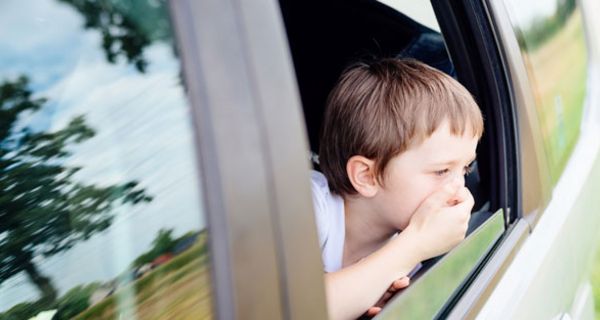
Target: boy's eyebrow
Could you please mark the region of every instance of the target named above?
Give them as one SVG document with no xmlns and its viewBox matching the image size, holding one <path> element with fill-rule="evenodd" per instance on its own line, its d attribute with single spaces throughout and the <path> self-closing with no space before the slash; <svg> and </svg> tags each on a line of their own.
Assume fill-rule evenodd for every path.
<svg viewBox="0 0 600 320">
<path fill-rule="evenodd" d="M 452 165 L 460 161 L 458 160 L 449 160 L 444 162 L 434 163 L 433 165 L 445 166 L 446 165 Z M 473 163 L 476 159 L 476 155 L 474 155 L 468 162 L 469 164 Z"/>
</svg>

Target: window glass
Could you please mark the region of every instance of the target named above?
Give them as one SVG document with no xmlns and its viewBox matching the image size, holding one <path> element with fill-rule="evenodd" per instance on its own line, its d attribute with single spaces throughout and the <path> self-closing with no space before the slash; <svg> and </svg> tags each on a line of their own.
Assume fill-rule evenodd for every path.
<svg viewBox="0 0 600 320">
<path fill-rule="evenodd" d="M 385 4 L 405 14 L 413 19 L 418 22 L 438 32 L 441 32 L 431 4 L 429 1 L 400 0 L 379 0 L 380 2 Z"/>
<path fill-rule="evenodd" d="M 196 171 L 191 123 L 165 0 L 5 0 L 0 2 L 0 198 L 0 319 L 72 319 L 202 319 L 211 317 L 211 289 L 208 269 L 206 225 Z"/>
<path fill-rule="evenodd" d="M 501 209 L 496 212 L 483 224 L 454 249 L 443 257 L 441 261 L 415 281 L 401 294 L 390 302 L 382 312 L 378 319 L 396 319 L 400 318 L 411 319 L 430 319 L 441 318 L 440 313 L 452 297 L 461 294 L 462 285 L 467 284 L 466 280 L 477 272 L 477 265 L 481 263 L 483 257 L 488 254 L 502 234 L 504 230 L 503 210 Z"/>
<path fill-rule="evenodd" d="M 528 71 L 531 85 L 536 98 L 537 111 L 543 136 L 545 150 L 549 161 L 553 183 L 557 181 L 578 138 L 581 124 L 586 86 L 587 58 L 582 17 L 575 0 L 554 0 L 534 1 L 506 0 L 508 9 Z"/>
</svg>

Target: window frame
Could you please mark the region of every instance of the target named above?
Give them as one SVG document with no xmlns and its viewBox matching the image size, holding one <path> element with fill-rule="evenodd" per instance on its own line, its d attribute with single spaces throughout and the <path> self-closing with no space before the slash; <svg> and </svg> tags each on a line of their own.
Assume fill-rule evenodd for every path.
<svg viewBox="0 0 600 320">
<path fill-rule="evenodd" d="M 288 46 L 277 1 L 265 0 L 251 3 L 233 0 L 205 1 L 175 0 L 170 3 L 183 66 L 184 79 L 192 109 L 200 170 L 200 179 L 203 186 L 209 234 L 209 247 L 215 318 L 222 319 L 242 318 L 257 319 L 284 318 L 326 318 L 325 292 L 312 207 L 309 183 L 308 145 Z"/>
<path fill-rule="evenodd" d="M 485 5 L 493 25 L 494 34 L 498 41 L 499 49 L 507 72 L 507 76 L 510 80 L 513 103 L 518 121 L 519 137 L 520 162 L 523 167 L 519 175 L 521 180 L 519 184 L 524 193 L 522 195 L 522 216 L 533 228 L 541 213 L 551 198 L 552 187 L 549 175 L 549 165 L 544 150 L 539 122 L 535 107 L 535 98 L 532 93 L 525 64 L 522 58 L 520 49 L 509 18 L 507 9 L 502 1 L 495 2 L 486 0 Z"/>
</svg>

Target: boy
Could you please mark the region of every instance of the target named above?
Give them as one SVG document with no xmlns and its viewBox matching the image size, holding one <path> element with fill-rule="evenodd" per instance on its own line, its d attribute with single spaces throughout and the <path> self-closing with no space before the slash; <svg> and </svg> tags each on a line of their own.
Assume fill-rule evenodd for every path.
<svg viewBox="0 0 600 320">
<path fill-rule="evenodd" d="M 449 251 L 464 238 L 473 204 L 473 197 L 464 185 L 464 176 L 475 157 L 476 146 L 483 130 L 483 120 L 479 109 L 469 92 L 452 78 L 417 61 L 386 58 L 378 61 L 354 64 L 344 72 L 330 95 L 325 113 L 320 149 L 320 167 L 323 173 L 314 171 L 311 178 L 314 204 L 325 274 L 326 292 L 330 319 L 356 318 L 368 310 L 371 315 L 381 310 L 374 306 L 386 291 L 408 285 L 406 275 L 422 261 Z"/>
</svg>

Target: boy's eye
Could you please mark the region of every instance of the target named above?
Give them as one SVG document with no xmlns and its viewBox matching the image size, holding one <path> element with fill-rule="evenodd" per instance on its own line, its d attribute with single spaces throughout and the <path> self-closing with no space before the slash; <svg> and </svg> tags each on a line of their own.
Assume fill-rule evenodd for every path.
<svg viewBox="0 0 600 320">
<path fill-rule="evenodd" d="M 474 168 L 473 164 L 475 163 L 473 161 L 472 163 L 464 167 L 464 175 L 468 175 L 473 172 Z"/>
<path fill-rule="evenodd" d="M 441 169 L 443 170 L 438 170 L 434 172 L 437 176 L 442 176 L 448 173 L 449 171 L 449 169 Z"/>
</svg>

